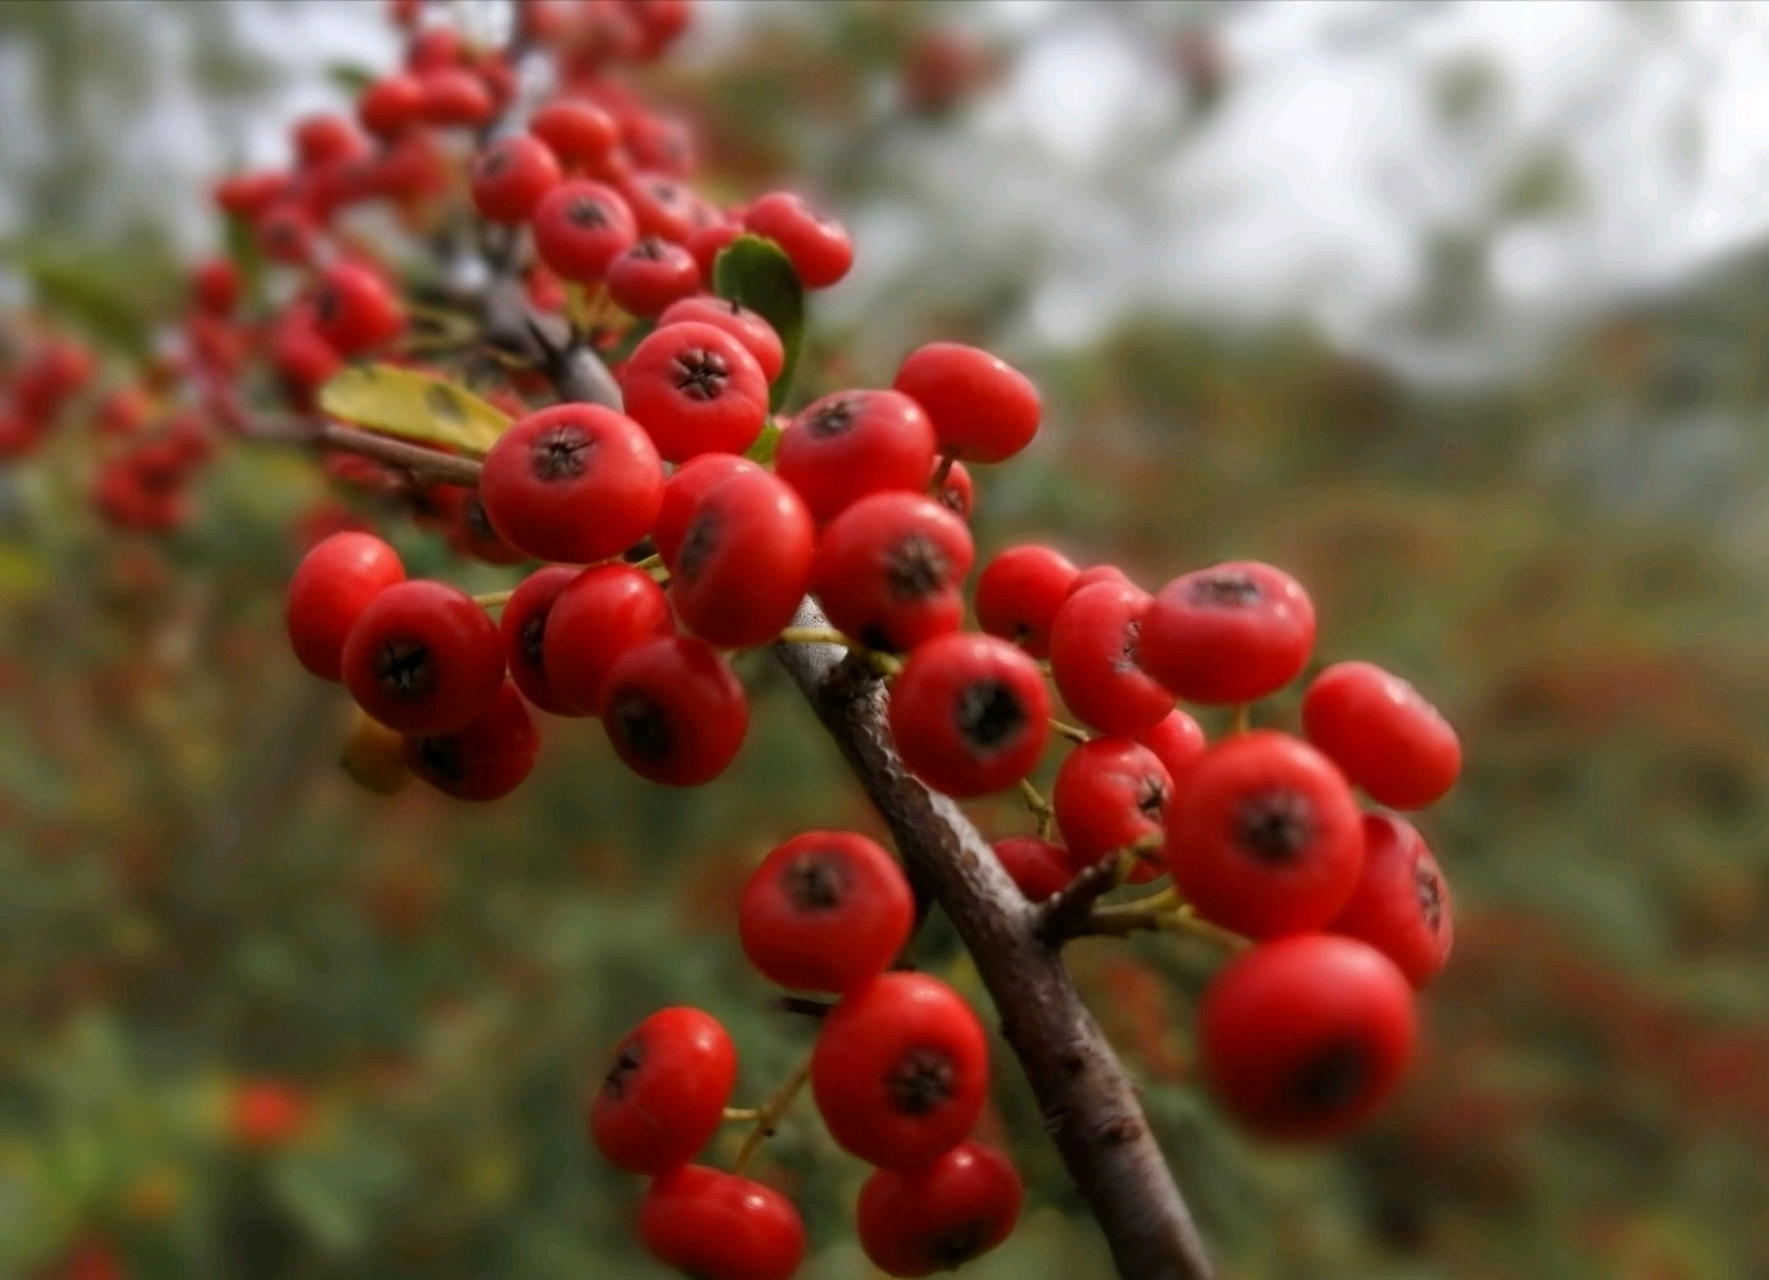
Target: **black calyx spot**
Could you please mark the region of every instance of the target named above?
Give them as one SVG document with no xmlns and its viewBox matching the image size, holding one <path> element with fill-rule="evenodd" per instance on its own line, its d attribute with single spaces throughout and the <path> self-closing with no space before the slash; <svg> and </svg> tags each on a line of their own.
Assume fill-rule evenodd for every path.
<svg viewBox="0 0 1769 1280">
<path fill-rule="evenodd" d="M 609 225 L 609 215 L 600 201 L 591 196 L 580 196 L 571 200 L 566 207 L 565 214 L 567 221 L 575 227 L 587 229 L 600 229 Z"/>
<path fill-rule="evenodd" d="M 855 426 L 858 420 L 860 406 L 848 397 L 840 397 L 822 406 L 809 420 L 806 425 L 810 435 L 819 438 L 827 438 L 844 434 Z"/>
<path fill-rule="evenodd" d="M 435 691 L 437 680 L 435 666 L 428 647 L 420 641 L 391 638 L 383 641 L 376 651 L 374 662 L 374 673 L 377 682 L 384 691 L 399 700 L 414 701 L 428 696 Z"/>
<path fill-rule="evenodd" d="M 794 909 L 802 913 L 832 911 L 843 905 L 851 888 L 852 878 L 847 862 L 840 853 L 833 851 L 813 851 L 800 854 L 789 863 L 782 874 L 782 884 Z"/>
<path fill-rule="evenodd" d="M 1422 916 L 1431 932 L 1435 934 L 1442 929 L 1444 890 L 1440 874 L 1437 870 L 1422 859 L 1415 864 L 1413 875 L 1415 891 Z"/>
<path fill-rule="evenodd" d="M 545 635 L 550 609 L 544 608 L 535 611 L 523 624 L 519 632 L 520 653 L 527 666 L 538 672 L 543 670 Z"/>
<path fill-rule="evenodd" d="M 1137 784 L 1136 802 L 1139 812 L 1156 823 L 1163 819 L 1168 800 L 1169 790 L 1159 777 L 1149 774 L 1142 777 Z"/>
<path fill-rule="evenodd" d="M 1129 674 L 1138 670 L 1138 659 L 1141 623 L 1141 619 L 1131 619 L 1125 623 L 1121 634 L 1119 652 L 1112 658 L 1111 667 L 1116 674 Z"/>
<path fill-rule="evenodd" d="M 437 735 L 419 739 L 416 752 L 420 766 L 428 777 L 452 784 L 464 782 L 467 775 L 467 761 L 459 739 L 454 735 Z"/>
<path fill-rule="evenodd" d="M 1290 788 L 1275 788 L 1249 795 L 1240 802 L 1235 815 L 1235 837 L 1237 844 L 1263 863 L 1276 866 L 1290 863 L 1311 844 L 1315 837 L 1314 808 L 1308 797 Z"/>
<path fill-rule="evenodd" d="M 1363 1046 L 1355 1042 L 1345 1041 L 1326 1046 L 1306 1062 L 1296 1074 L 1292 1083 L 1294 1101 L 1306 1112 L 1328 1115 L 1341 1111 L 1356 1102 L 1366 1089 L 1371 1075 L 1371 1062 Z"/>
<path fill-rule="evenodd" d="M 697 579 L 709 563 L 718 547 L 721 523 L 718 512 L 710 506 L 704 506 L 693 518 L 684 534 L 677 557 L 676 572 L 684 582 L 691 582 Z"/>
<path fill-rule="evenodd" d="M 1252 577 L 1243 572 L 1203 573 L 1190 583 L 1188 594 L 1190 602 L 1201 607 L 1234 609 L 1251 607 L 1264 599 L 1260 586 Z"/>
<path fill-rule="evenodd" d="M 679 353 L 674 360 L 674 385 L 688 399 L 698 401 L 713 401 L 721 395 L 730 376 L 728 364 L 720 353 L 701 348 L 690 348 Z"/>
<path fill-rule="evenodd" d="M 659 261 L 664 255 L 664 248 L 663 243 L 657 236 L 646 236 L 639 240 L 629 253 L 631 257 L 648 261 Z"/>
<path fill-rule="evenodd" d="M 948 1101 L 956 1090 L 955 1070 L 951 1057 L 941 1049 L 917 1048 L 908 1051 L 897 1061 L 886 1081 L 887 1092 L 892 1108 L 900 1114 L 913 1117 L 930 1114 Z"/>
<path fill-rule="evenodd" d="M 530 451 L 531 472 L 536 479 L 547 482 L 567 480 L 581 476 L 587 468 L 593 443 L 586 432 L 576 424 L 561 424 L 548 428 L 535 438 Z"/>
<path fill-rule="evenodd" d="M 979 1218 L 970 1220 L 942 1232 L 929 1240 L 926 1249 L 926 1260 L 938 1270 L 952 1270 L 977 1255 L 988 1238 L 990 1223 Z"/>
<path fill-rule="evenodd" d="M 956 725 L 963 740 L 977 755 L 988 755 L 1007 749 L 1023 735 L 1028 719 L 1025 708 L 1017 692 L 1005 682 L 993 677 L 984 677 L 969 684 L 959 696 L 955 709 Z"/>
<path fill-rule="evenodd" d="M 502 542 L 490 522 L 479 493 L 475 491 L 469 494 L 462 507 L 462 519 L 472 537 L 480 542 L 496 544 Z"/>
<path fill-rule="evenodd" d="M 512 162 L 512 148 L 506 143 L 495 147 L 485 155 L 479 167 L 480 175 L 487 177 L 495 177 L 507 170 Z"/>
<path fill-rule="evenodd" d="M 673 752 L 675 735 L 669 712 L 662 703 L 642 691 L 629 689 L 619 693 L 610 709 L 608 725 L 633 754 L 645 760 L 659 762 L 667 760 Z"/>
<path fill-rule="evenodd" d="M 620 1100 L 643 1065 L 644 1057 L 644 1047 L 642 1041 L 635 1038 L 622 1045 L 604 1078 L 602 1092 L 611 1099 Z"/>
<path fill-rule="evenodd" d="M 315 315 L 320 323 L 325 324 L 335 321 L 339 316 L 342 309 L 341 300 L 336 289 L 327 286 L 320 289 L 315 299 Z"/>
<path fill-rule="evenodd" d="M 951 561 L 934 540 L 921 532 L 908 534 L 889 549 L 885 557 L 885 579 L 888 592 L 894 600 L 911 601 L 923 599 L 944 587 L 951 573 Z"/>
</svg>

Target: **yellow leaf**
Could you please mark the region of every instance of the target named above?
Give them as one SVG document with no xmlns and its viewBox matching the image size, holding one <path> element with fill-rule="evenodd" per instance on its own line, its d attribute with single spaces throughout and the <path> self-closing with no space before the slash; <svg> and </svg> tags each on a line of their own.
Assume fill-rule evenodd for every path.
<svg viewBox="0 0 1769 1280">
<path fill-rule="evenodd" d="M 364 429 L 422 443 L 451 447 L 481 457 L 512 422 L 507 414 L 462 387 L 433 375 L 388 365 L 351 366 L 331 379 L 320 391 L 319 404 L 325 414 Z"/>
</svg>

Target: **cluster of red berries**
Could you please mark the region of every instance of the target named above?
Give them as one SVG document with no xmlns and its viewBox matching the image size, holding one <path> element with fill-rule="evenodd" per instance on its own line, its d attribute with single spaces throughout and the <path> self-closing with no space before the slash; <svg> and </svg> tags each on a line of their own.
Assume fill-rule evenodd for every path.
<svg viewBox="0 0 1769 1280">
<path fill-rule="evenodd" d="M 817 1108 L 836 1143 L 876 1167 L 861 1191 L 856 1215 L 859 1240 L 870 1259 L 889 1275 L 913 1277 L 950 1269 L 1002 1243 L 1016 1222 L 1024 1194 L 1019 1174 L 1002 1153 L 969 1139 L 989 1091 L 987 1038 L 975 1014 L 955 991 L 930 975 L 887 970 L 909 939 L 915 915 L 912 894 L 899 866 L 883 848 L 859 834 L 811 831 L 772 850 L 747 883 L 738 909 L 745 954 L 764 976 L 792 990 L 834 994 L 806 1070 Z M 736 1051 L 720 1023 L 699 1009 L 671 1008 L 650 1016 L 621 1042 L 589 1112 L 592 1139 L 612 1164 L 655 1178 L 640 1207 L 640 1235 L 655 1257 L 697 1275 L 788 1280 L 804 1252 L 804 1229 L 789 1199 L 741 1175 L 693 1164 L 724 1122 L 737 1073 Z M 797 1080 L 771 1106 L 736 1115 L 765 1131 L 791 1099 Z"/>
<path fill-rule="evenodd" d="M 92 353 L 76 341 L 58 334 L 47 334 L 33 340 L 20 333 L 15 340 L 24 349 L 0 379 L 0 460 L 14 460 L 34 451 L 72 400 L 86 387 L 96 372 L 97 362 Z"/>
</svg>

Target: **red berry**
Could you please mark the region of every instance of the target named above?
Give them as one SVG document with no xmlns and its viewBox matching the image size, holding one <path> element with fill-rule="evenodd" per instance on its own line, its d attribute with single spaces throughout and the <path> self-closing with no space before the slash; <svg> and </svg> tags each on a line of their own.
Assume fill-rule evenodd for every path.
<svg viewBox="0 0 1769 1280">
<path fill-rule="evenodd" d="M 485 712 L 504 684 L 505 666 L 502 637 L 484 609 L 467 594 L 448 584 L 430 581 L 405 581 L 386 587 L 362 610 L 344 642 L 341 666 L 343 681 L 364 711 L 387 726 L 409 734 L 442 734 L 466 727 Z"/>
<path fill-rule="evenodd" d="M 193 290 L 198 306 L 209 315 L 224 317 L 231 315 L 239 301 L 242 290 L 242 280 L 238 269 L 229 258 L 211 258 L 200 264 L 193 273 L 192 282 Z"/>
<path fill-rule="evenodd" d="M 309 169 L 358 158 L 367 150 L 367 142 L 346 117 L 334 114 L 320 114 L 301 119 L 293 129 L 293 138 L 299 167 Z"/>
<path fill-rule="evenodd" d="M 359 355 L 397 336 L 405 326 L 405 318 L 394 290 L 379 272 L 362 264 L 345 261 L 333 264 L 323 275 L 314 303 L 315 324 L 320 335 L 335 349 L 347 357 Z"/>
<path fill-rule="evenodd" d="M 563 181 L 558 162 L 543 142 L 528 134 L 513 134 L 500 139 L 478 154 L 471 167 L 470 182 L 473 201 L 482 217 L 497 223 L 516 224 L 528 221 L 543 198 Z"/>
<path fill-rule="evenodd" d="M 869 495 L 847 508 L 826 529 L 818 547 L 813 577 L 814 589 L 834 625 L 873 649 L 907 651 L 935 636 L 956 630 L 963 616 L 963 585 L 975 554 L 969 530 L 958 517 L 930 499 L 912 493 L 890 492 Z"/>
<path fill-rule="evenodd" d="M 1435 803 L 1453 786 L 1460 771 L 1461 749 L 1455 730 L 1408 682 L 1366 662 L 1343 662 L 1325 668 L 1309 685 L 1301 705 L 1304 734 L 1377 802 L 1398 809 L 1420 809 Z"/>
<path fill-rule="evenodd" d="M 1071 562 L 1049 547 L 1034 544 L 1011 547 L 998 554 L 983 570 L 977 581 L 975 604 L 981 630 L 1013 641 L 1037 659 L 1048 654 L 1051 625 L 1079 572 Z"/>
<path fill-rule="evenodd" d="M 461 65 L 468 53 L 465 37 L 458 28 L 444 25 L 429 27 L 413 36 L 407 49 L 406 68 L 413 73 L 424 74 Z"/>
<path fill-rule="evenodd" d="M 514 591 L 504 606 L 500 621 L 510 674 L 523 696 L 540 709 L 558 715 L 588 714 L 566 700 L 548 677 L 544 660 L 546 636 L 552 610 L 561 592 L 579 577 L 579 571 L 568 566 L 552 565 L 540 569 L 528 576 Z"/>
<path fill-rule="evenodd" d="M 969 1135 L 981 1112 L 990 1085 L 986 1036 L 973 1010 L 950 986 L 926 974 L 890 971 L 847 995 L 826 1017 L 811 1059 L 810 1078 L 816 1104 L 833 1139 L 846 1150 L 883 1169 L 916 1169 L 955 1147 Z"/>
<path fill-rule="evenodd" d="M 1415 1014 L 1412 991 L 1403 975 L 1385 956 L 1361 941 L 1328 935 L 1306 934 L 1256 946 L 1225 966 L 1206 991 L 1199 1012 L 1199 1051 L 1204 1074 L 1221 1103 L 1245 1126 L 1268 1139 L 1319 1142 L 1356 1128 L 1383 1104 L 1402 1076 L 1415 1045 Z"/>
<path fill-rule="evenodd" d="M 974 510 L 974 486 L 969 472 L 962 462 L 953 462 L 947 470 L 944 480 L 936 480 L 941 462 L 938 458 L 929 478 L 934 498 L 961 518 L 968 520 Z"/>
<path fill-rule="evenodd" d="M 620 1042 L 590 1110 L 590 1131 L 597 1147 L 608 1161 L 632 1173 L 664 1174 L 691 1161 L 717 1133 L 737 1075 L 737 1055 L 731 1040 L 719 1021 L 697 1008 L 671 1007 L 648 1016 Z"/>
<path fill-rule="evenodd" d="M 411 771 L 450 797 L 471 801 L 498 800 L 513 791 L 532 771 L 540 743 L 529 709 L 514 684 L 506 682 L 484 712 L 466 726 L 448 733 L 407 737 L 405 759 Z"/>
<path fill-rule="evenodd" d="M 648 437 L 636 422 L 620 413 L 595 405 L 563 404 L 533 413 L 515 423 L 499 438 L 485 457 L 480 492 L 488 519 L 506 541 L 539 559 L 588 564 L 616 555 L 645 536 L 660 508 L 664 479 L 661 463 Z"/>
<path fill-rule="evenodd" d="M 483 79 L 468 70 L 456 67 L 444 67 L 426 72 L 420 77 L 424 95 L 423 107 L 424 117 L 428 123 L 443 127 L 477 128 L 489 122 L 497 109 L 491 93 Z"/>
<path fill-rule="evenodd" d="M 235 217 L 254 219 L 284 198 L 288 191 L 290 180 L 289 175 L 281 171 L 261 171 L 231 176 L 218 182 L 214 190 L 214 198 L 217 205 L 223 212 Z"/>
<path fill-rule="evenodd" d="M 526 552 L 512 546 L 499 535 L 487 517 L 480 491 L 454 486 L 439 486 L 431 491 L 448 515 L 442 530 L 451 548 L 461 555 L 494 565 L 514 565 L 531 558 Z"/>
<path fill-rule="evenodd" d="M 866 1255 L 879 1268 L 893 1277 L 923 1277 L 950 1270 L 999 1246 L 1011 1232 L 1023 1204 L 1024 1190 L 1019 1173 L 1001 1152 L 974 1142 L 964 1142 L 922 1168 L 906 1172 L 874 1171 L 861 1190 L 857 1208 L 857 1232 Z"/>
<path fill-rule="evenodd" d="M 1159 758 L 1176 784 L 1205 751 L 1207 743 L 1203 730 L 1193 718 L 1183 710 L 1174 709 L 1152 729 L 1140 735 L 1139 740 Z"/>
<path fill-rule="evenodd" d="M 384 541 L 367 533 L 344 532 L 325 539 L 306 554 L 290 582 L 286 626 L 296 657 L 307 670 L 324 679 L 339 681 L 345 639 L 362 612 L 382 591 L 406 578 L 398 553 Z"/>
<path fill-rule="evenodd" d="M 665 565 L 674 565 L 682 541 L 697 508 L 706 495 L 733 475 L 741 473 L 758 473 L 764 470 L 757 464 L 734 454 L 702 454 L 691 459 L 675 471 L 666 482 L 661 508 L 652 528 L 652 538 Z"/>
<path fill-rule="evenodd" d="M 775 462 L 776 472 L 799 492 L 819 523 L 827 523 L 858 500 L 871 494 L 890 491 L 922 492 L 935 456 L 934 433 L 924 413 L 914 401 L 895 392 L 858 390 L 834 393 L 812 403 L 794 418 L 778 440 Z"/>
<path fill-rule="evenodd" d="M 698 501 L 674 556 L 666 562 L 673 574 L 669 593 L 684 626 L 717 646 L 740 648 L 769 642 L 793 619 L 810 583 L 816 533 L 809 512 L 792 488 L 775 475 L 759 469 L 731 474 Z"/>
<path fill-rule="evenodd" d="M 1146 671 L 1180 699 L 1205 704 L 1235 704 L 1251 702 L 1278 690 L 1297 676 L 1307 662 L 1315 637 L 1315 615 L 1309 596 L 1293 578 L 1272 566 L 1257 562 L 1230 562 L 1176 578 L 1161 589 L 1143 620 L 1136 659 Z"/>
<path fill-rule="evenodd" d="M 1330 932 L 1356 937 L 1380 950 L 1401 969 L 1415 988 L 1424 988 L 1444 965 L 1453 943 L 1453 921 L 1450 895 L 1436 861 L 1420 834 L 1402 818 L 1384 813 L 1364 813 L 1363 820 L 1365 855 L 1361 875 L 1348 903 L 1328 925 Z"/>
<path fill-rule="evenodd" d="M 704 323 L 684 322 L 658 328 L 638 344 L 620 376 L 627 410 L 648 432 L 663 458 L 678 463 L 707 452 L 742 453 L 760 436 L 768 411 L 768 385 L 759 365 L 745 347 L 725 330 Z"/>
<path fill-rule="evenodd" d="M 618 192 L 598 183 L 582 180 L 562 183 L 543 198 L 535 210 L 532 223 L 536 251 L 547 266 L 564 280 L 594 284 L 602 279 L 610 262 L 636 242 L 638 232 L 632 213 Z"/>
<path fill-rule="evenodd" d="M 1069 594 L 1073 595 L 1086 588 L 1101 582 L 1134 585 L 1128 575 L 1115 565 L 1107 564 L 1100 564 L 1079 572 L 1071 584 Z"/>
<path fill-rule="evenodd" d="M 1170 775 L 1152 751 L 1126 738 L 1098 738 L 1074 747 L 1057 772 L 1051 799 L 1058 827 L 1076 867 L 1084 867 L 1149 837 L 1159 840 L 1172 787 Z M 1151 849 L 1134 879 L 1152 879 L 1160 874 Z"/>
<path fill-rule="evenodd" d="M 745 232 L 740 222 L 717 220 L 696 228 L 684 244 L 700 268 L 703 278 L 711 280 L 719 254 Z"/>
<path fill-rule="evenodd" d="M 1180 892 L 1206 918 L 1254 938 L 1270 937 L 1320 928 L 1345 905 L 1357 881 L 1364 855 L 1361 819 L 1348 785 L 1333 764 L 1305 743 L 1282 733 L 1262 730 L 1233 735 L 1212 746 L 1178 783 L 1168 805 L 1166 859 Z"/>
<path fill-rule="evenodd" d="M 776 192 L 763 196 L 747 207 L 744 219 L 746 230 L 776 242 L 786 255 L 799 278 L 808 289 L 827 288 L 844 277 L 852 265 L 854 252 L 850 237 L 842 224 L 816 214 L 800 196 L 785 192 Z"/>
<path fill-rule="evenodd" d="M 293 202 L 283 202 L 272 206 L 257 216 L 253 228 L 255 241 L 261 253 L 269 260 L 287 265 L 304 266 L 312 256 L 319 232 L 311 216 Z"/>
<path fill-rule="evenodd" d="M 598 169 L 618 143 L 619 125 L 611 114 L 587 102 L 567 100 L 552 103 L 536 111 L 529 124 L 530 131 L 553 151 L 562 165 Z"/>
<path fill-rule="evenodd" d="M 743 947 L 752 964 L 767 978 L 787 988 L 843 993 L 877 976 L 891 964 L 906 941 L 915 921 L 914 899 L 904 874 L 894 859 L 875 842 L 855 833 L 816 831 L 794 837 L 772 851 L 750 879 L 739 902 L 738 923 Z"/>
<path fill-rule="evenodd" d="M 561 591 L 548 615 L 543 642 L 543 664 L 553 690 L 578 714 L 594 714 L 600 709 L 602 688 L 610 668 L 627 651 L 652 638 L 673 632 L 673 621 L 665 593 L 648 574 L 625 564 L 608 564 L 585 569 Z"/>
<path fill-rule="evenodd" d="M 393 73 L 376 81 L 365 90 L 357 105 L 359 118 L 366 129 L 382 138 L 395 137 L 420 124 L 425 117 L 427 104 L 425 85 L 415 76 L 404 73 Z"/>
<path fill-rule="evenodd" d="M 789 1280 L 796 1272 L 805 1252 L 804 1229 L 796 1208 L 778 1191 L 743 1177 L 698 1165 L 688 1165 L 668 1171 L 652 1183 L 639 1207 L 639 1233 L 649 1253 L 665 1264 L 706 1280 Z"/>
<path fill-rule="evenodd" d="M 600 715 L 617 755 L 635 772 L 652 782 L 675 786 L 696 786 L 713 779 L 731 763 L 742 743 L 748 726 L 748 706 L 742 685 L 725 661 L 704 641 L 690 637 L 663 636 L 633 646 L 614 662 L 603 683 Z"/>
<path fill-rule="evenodd" d="M 1004 869 L 1029 902 L 1042 902 L 1065 889 L 1073 879 L 1076 870 L 1064 846 L 1034 837 L 1008 837 L 993 843 L 992 849 Z"/>
<path fill-rule="evenodd" d="M 1132 584 L 1107 581 L 1071 593 L 1057 610 L 1050 630 L 1049 652 L 1053 679 L 1062 698 L 1074 714 L 1089 725 L 1110 734 L 1135 737 L 1154 729 L 1174 707 L 1171 694 L 1137 665 L 1150 597 Z"/>
<path fill-rule="evenodd" d="M 959 344 L 940 342 L 921 346 L 905 359 L 894 382 L 895 388 L 922 404 L 934 426 L 942 453 L 982 463 L 1000 462 L 1022 451 L 1032 439 L 1040 422 L 1041 404 L 1037 390 L 1025 375 L 986 351 Z"/>
<path fill-rule="evenodd" d="M 784 368 L 784 346 L 771 325 L 758 313 L 737 303 L 708 294 L 700 294 L 672 303 L 658 318 L 658 327 L 684 322 L 707 323 L 724 330 L 739 341 L 755 359 L 769 384 L 777 380 Z M 710 279 L 710 268 L 702 265 L 703 274 Z"/>
<path fill-rule="evenodd" d="M 635 173 L 620 181 L 619 188 L 630 206 L 642 236 L 658 237 L 680 247 L 711 212 L 686 184 L 673 177 L 657 173 Z"/>
<path fill-rule="evenodd" d="M 311 1112 L 311 1104 L 306 1092 L 294 1084 L 274 1079 L 244 1081 L 232 1097 L 229 1125 L 234 1141 L 247 1148 L 265 1150 L 286 1145 L 299 1136 L 307 1126 Z"/>
<path fill-rule="evenodd" d="M 690 253 L 679 245 L 647 235 L 611 262 L 607 270 L 606 281 L 611 298 L 625 311 L 638 317 L 655 317 L 672 304 L 694 294 L 701 285 L 701 270 Z"/>
<path fill-rule="evenodd" d="M 951 633 L 925 642 L 912 652 L 892 685 L 888 713 L 891 736 L 906 765 L 929 786 L 954 797 L 967 798 L 1005 789 L 1026 776 L 1039 759 L 1048 735 L 1049 704 L 1042 677 L 1033 660 L 1004 640 L 975 634 Z"/>
</svg>

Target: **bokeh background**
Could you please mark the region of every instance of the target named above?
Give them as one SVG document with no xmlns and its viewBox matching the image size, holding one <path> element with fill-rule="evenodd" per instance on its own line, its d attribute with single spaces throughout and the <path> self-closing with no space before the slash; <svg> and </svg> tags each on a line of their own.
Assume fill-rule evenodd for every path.
<svg viewBox="0 0 1769 1280">
<path fill-rule="evenodd" d="M 1369 657 L 1415 680 L 1461 727 L 1469 766 L 1455 794 L 1422 822 L 1457 892 L 1457 953 L 1426 1001 L 1430 1044 L 1402 1100 L 1359 1138 L 1326 1152 L 1278 1152 L 1238 1137 L 1193 1087 L 1189 1015 L 1209 960 L 1169 941 L 1080 945 L 1072 952 L 1230 1278 L 1717 1280 L 1769 1276 L 1769 850 L 1766 845 L 1769 325 L 1769 8 L 1753 4 L 978 2 L 702 0 L 697 31 L 647 88 L 701 124 L 712 168 L 734 195 L 793 175 L 855 229 L 859 268 L 813 309 L 817 385 L 880 384 L 909 346 L 938 336 L 989 344 L 1037 377 L 1050 411 L 1034 450 L 979 482 L 980 549 L 1040 536 L 1085 561 L 1116 558 L 1146 585 L 1226 556 L 1271 558 L 1307 583 L 1322 614 L 1321 658 Z M 613 1039 L 659 1004 L 699 1002 L 728 1022 L 744 1054 L 743 1096 L 768 1091 L 809 1040 L 740 962 L 730 904 L 752 860 L 796 828 L 873 822 L 809 719 L 764 661 L 745 670 L 764 707 L 737 769 L 701 792 L 662 791 L 622 775 L 591 725 L 553 722 L 538 773 L 507 802 L 471 808 L 415 788 L 389 801 L 357 792 L 335 766 L 346 698 L 300 672 L 281 638 L 281 592 L 323 488 L 310 463 L 269 446 L 232 448 L 205 480 L 194 525 L 159 539 L 105 533 L 81 492 L 82 437 L 73 433 L 0 483 L 0 1276 L 653 1278 L 626 1225 L 640 1187 L 587 1152 L 579 1113 Z M 207 184 L 234 166 L 280 162 L 288 124 L 397 57 L 377 5 L 355 0 L 6 0 L 0 22 L 0 311 L 50 310 L 122 365 L 178 307 L 181 261 L 218 245 Z M 1024 1225 L 976 1280 L 1107 1277 L 1109 1269 L 1004 1053 L 991 1131 L 1009 1143 L 1033 1185 Z M 873 1277 L 850 1234 L 861 1167 L 832 1150 L 804 1106 L 771 1148 L 813 1231 L 806 1280 Z M 508 580 L 410 533 L 407 564 L 487 590 Z M 241 1132 L 245 1109 L 292 1115 L 292 1139 L 256 1147 Z M 937 920 L 921 956 L 981 995 Z"/>
</svg>

